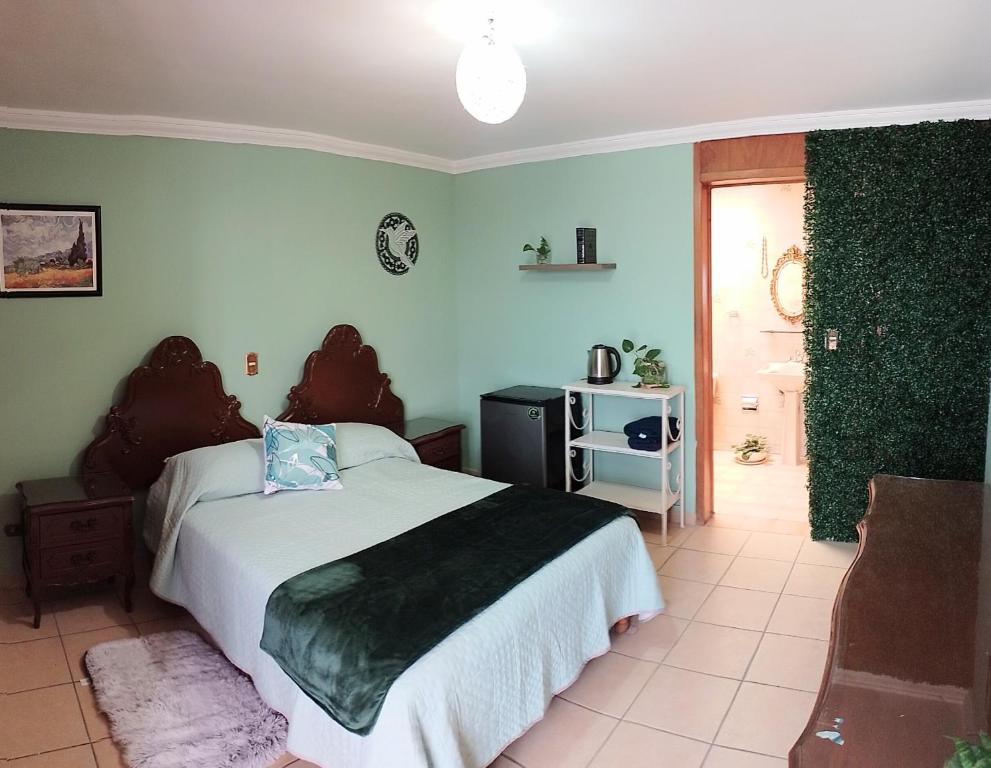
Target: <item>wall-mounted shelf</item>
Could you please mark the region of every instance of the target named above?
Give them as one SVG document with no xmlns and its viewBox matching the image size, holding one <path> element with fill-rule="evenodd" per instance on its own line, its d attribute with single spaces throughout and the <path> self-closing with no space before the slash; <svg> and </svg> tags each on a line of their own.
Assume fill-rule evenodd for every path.
<svg viewBox="0 0 991 768">
<path fill-rule="evenodd" d="M 523 264 L 519 265 L 519 270 L 524 271 L 544 271 L 548 272 L 559 271 L 593 271 L 612 270 L 616 268 L 616 263 L 590 263 L 586 264 L 576 263 L 551 263 L 549 264 Z"/>
</svg>

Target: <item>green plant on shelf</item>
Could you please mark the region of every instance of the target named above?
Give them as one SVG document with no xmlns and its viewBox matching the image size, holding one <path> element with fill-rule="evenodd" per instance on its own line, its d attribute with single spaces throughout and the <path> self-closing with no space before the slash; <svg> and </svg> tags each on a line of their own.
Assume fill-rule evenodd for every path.
<svg viewBox="0 0 991 768">
<path fill-rule="evenodd" d="M 954 755 L 945 761 L 944 768 L 991 768 L 991 739 L 986 732 L 981 732 L 977 743 L 973 744 L 962 738 L 953 738 L 955 749 Z"/>
<path fill-rule="evenodd" d="M 537 247 L 529 243 L 524 244 L 522 251 L 525 253 L 529 251 L 535 254 L 536 264 L 546 264 L 550 262 L 551 248 L 546 238 L 542 236 Z"/>
<path fill-rule="evenodd" d="M 625 354 L 634 353 L 633 374 L 640 377 L 641 381 L 636 387 L 642 387 L 665 388 L 669 387 L 665 363 L 658 358 L 662 350 L 658 348 L 648 349 L 647 345 L 636 346 L 630 339 L 624 339 L 621 346 Z"/>
</svg>

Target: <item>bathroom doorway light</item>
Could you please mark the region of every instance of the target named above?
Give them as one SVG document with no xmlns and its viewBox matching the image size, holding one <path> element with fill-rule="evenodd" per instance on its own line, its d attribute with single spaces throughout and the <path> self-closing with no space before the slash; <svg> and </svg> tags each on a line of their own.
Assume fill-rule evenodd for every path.
<svg viewBox="0 0 991 768">
<path fill-rule="evenodd" d="M 487 31 L 479 38 L 469 43 L 460 56 L 456 70 L 456 86 L 459 99 L 467 112 L 481 122 L 489 124 L 500 124 L 514 116 L 524 100 L 526 89 L 526 72 L 519 55 L 510 42 L 496 38 L 494 19 L 489 18 Z"/>
</svg>

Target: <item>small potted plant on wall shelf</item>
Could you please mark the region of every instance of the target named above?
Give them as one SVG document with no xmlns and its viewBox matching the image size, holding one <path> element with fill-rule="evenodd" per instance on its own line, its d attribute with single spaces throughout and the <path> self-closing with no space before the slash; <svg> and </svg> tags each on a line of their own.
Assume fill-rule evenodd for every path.
<svg viewBox="0 0 991 768">
<path fill-rule="evenodd" d="M 767 459 L 767 438 L 761 435 L 747 434 L 744 441 L 736 445 L 732 446 L 735 452 L 734 457 L 737 462 L 743 464 L 763 464 Z"/>
<path fill-rule="evenodd" d="M 550 260 L 551 249 L 546 238 L 542 236 L 539 241 L 539 245 L 535 247 L 529 243 L 525 244 L 522 249 L 524 253 L 529 251 L 535 253 L 536 264 L 548 264 Z"/>
<path fill-rule="evenodd" d="M 954 746 L 954 755 L 945 761 L 944 768 L 965 768 L 969 766 L 981 766 L 991 762 L 991 739 L 986 732 L 981 731 L 977 743 L 971 743 L 962 738 L 953 738 Z"/>
<path fill-rule="evenodd" d="M 641 382 L 634 387 L 663 388 L 670 387 L 667 378 L 666 364 L 658 358 L 662 350 L 658 348 L 648 349 L 647 345 L 636 346 L 630 339 L 623 339 L 622 346 L 624 353 L 634 353 L 633 373 L 641 378 Z"/>
</svg>

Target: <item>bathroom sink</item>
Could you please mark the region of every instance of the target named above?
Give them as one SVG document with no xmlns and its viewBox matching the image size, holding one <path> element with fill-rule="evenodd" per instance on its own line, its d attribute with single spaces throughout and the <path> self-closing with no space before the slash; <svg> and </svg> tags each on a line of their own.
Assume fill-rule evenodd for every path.
<svg viewBox="0 0 991 768">
<path fill-rule="evenodd" d="M 787 465 L 796 465 L 799 461 L 801 446 L 800 393 L 805 389 L 805 365 L 797 361 L 773 362 L 758 371 L 761 378 L 768 381 L 784 394 L 782 437 L 782 462 Z"/>
<path fill-rule="evenodd" d="M 764 368 L 760 369 L 757 373 L 778 388 L 781 392 L 803 392 L 805 387 L 805 365 L 801 362 L 793 361 L 785 362 L 771 362 Z"/>
</svg>

